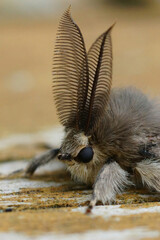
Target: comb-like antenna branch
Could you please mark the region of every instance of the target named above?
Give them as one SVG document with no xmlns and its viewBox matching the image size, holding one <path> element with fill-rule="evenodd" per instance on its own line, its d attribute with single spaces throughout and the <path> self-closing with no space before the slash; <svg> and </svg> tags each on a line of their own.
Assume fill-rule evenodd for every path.
<svg viewBox="0 0 160 240">
<path fill-rule="evenodd" d="M 67 127 L 75 127 L 79 130 L 79 125 L 86 100 L 88 85 L 89 78 L 87 62 L 87 56 L 84 42 L 83 37 L 79 28 L 76 23 L 72 19 L 70 13 L 70 6 L 65 12 L 62 17 L 60 21 L 56 42 L 54 58 L 53 79 L 53 91 L 56 105 L 59 117 L 62 124 Z"/>
<path fill-rule="evenodd" d="M 112 79 L 112 49 L 111 36 L 110 34 L 112 29 L 115 24 L 114 24 L 97 39 L 91 47 L 88 53 L 89 76 L 89 87 L 90 91 L 88 95 L 86 107 L 88 108 L 88 115 L 86 127 L 85 131 L 86 133 L 95 126 L 99 119 L 102 115 L 106 108 L 109 97 L 111 87 Z"/>
</svg>

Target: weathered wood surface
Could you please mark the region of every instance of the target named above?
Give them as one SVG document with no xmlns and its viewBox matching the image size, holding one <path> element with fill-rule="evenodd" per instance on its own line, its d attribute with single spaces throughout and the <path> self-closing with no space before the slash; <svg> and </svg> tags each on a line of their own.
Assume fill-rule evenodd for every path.
<svg viewBox="0 0 160 240">
<path fill-rule="evenodd" d="M 73 239 L 124 239 L 128 240 L 133 239 L 160 239 L 160 194 L 150 193 L 146 191 L 133 189 L 118 197 L 115 205 L 107 206 L 96 206 L 91 215 L 85 215 L 85 209 L 90 199 L 92 190 L 81 184 L 75 183 L 71 180 L 70 176 L 65 170 L 64 165 L 55 160 L 46 166 L 39 169 L 33 177 L 27 179 L 17 176 L 10 178 L 5 176 L 9 173 L 17 169 L 25 167 L 28 162 L 28 153 L 29 145 L 25 143 L 24 138 L 21 138 L 22 150 L 16 151 L 16 158 L 22 160 L 16 161 L 12 157 L 13 149 L 20 148 L 18 141 L 16 146 L 12 145 L 8 145 L 5 149 L 1 149 L 0 170 L 1 174 L 0 187 L 0 239 L 57 239 L 57 237 L 64 240 Z M 35 146 L 31 148 L 30 157 L 37 152 L 44 151 L 45 147 L 35 142 Z M 25 153 L 27 157 L 24 159 Z"/>
</svg>

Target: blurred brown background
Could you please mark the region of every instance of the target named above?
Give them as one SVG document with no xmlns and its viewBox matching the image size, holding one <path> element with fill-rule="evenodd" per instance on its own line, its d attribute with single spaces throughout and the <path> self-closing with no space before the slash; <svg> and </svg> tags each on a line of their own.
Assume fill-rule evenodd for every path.
<svg viewBox="0 0 160 240">
<path fill-rule="evenodd" d="M 74 19 L 79 26 L 84 36 L 85 41 L 88 48 L 98 35 L 107 29 L 115 20 L 117 23 L 112 33 L 114 61 L 113 64 L 113 86 L 120 87 L 122 86 L 133 85 L 140 88 L 145 92 L 153 96 L 160 95 L 160 0 L 107 0 L 22 0 L 1 0 L 0 3 L 0 137 L 20 133 L 29 133 L 47 129 L 52 126 L 58 123 L 51 90 L 52 82 L 52 61 L 55 37 L 59 19 L 66 8 L 71 4 L 72 6 L 72 15 Z"/>
</svg>

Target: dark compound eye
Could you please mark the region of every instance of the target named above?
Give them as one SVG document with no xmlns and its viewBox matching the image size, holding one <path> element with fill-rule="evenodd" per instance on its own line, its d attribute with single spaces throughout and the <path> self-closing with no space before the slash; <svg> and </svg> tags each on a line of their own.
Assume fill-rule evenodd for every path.
<svg viewBox="0 0 160 240">
<path fill-rule="evenodd" d="M 77 160 L 81 162 L 87 163 L 91 161 L 93 157 L 94 153 L 92 147 L 86 147 L 82 149 L 77 156 L 76 159 Z"/>
</svg>

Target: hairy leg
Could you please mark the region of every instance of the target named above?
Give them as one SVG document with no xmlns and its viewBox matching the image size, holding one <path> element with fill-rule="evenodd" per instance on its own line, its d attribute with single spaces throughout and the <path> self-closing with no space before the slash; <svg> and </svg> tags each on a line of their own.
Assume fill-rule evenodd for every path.
<svg viewBox="0 0 160 240">
<path fill-rule="evenodd" d="M 48 151 L 43 153 L 42 154 L 37 156 L 30 162 L 25 171 L 25 174 L 28 175 L 32 175 L 38 167 L 39 167 L 48 163 L 55 157 L 56 157 L 59 151 L 59 149 L 52 149 Z"/>
<path fill-rule="evenodd" d="M 141 162 L 137 163 L 136 170 L 139 174 L 141 178 L 142 184 L 146 186 L 151 189 L 156 190 L 158 192 L 160 192 L 160 160 L 146 159 Z"/>
<path fill-rule="evenodd" d="M 89 213 L 91 209 L 95 206 L 98 201 L 101 201 L 104 205 L 107 201 L 110 204 L 115 201 L 116 197 L 116 194 L 118 194 L 122 193 L 125 187 L 129 185 L 133 185 L 128 179 L 128 173 L 122 169 L 118 163 L 114 161 L 104 165 L 103 167 L 100 171 L 95 182 L 93 192 L 92 199 L 87 210 L 88 214 Z"/>
<path fill-rule="evenodd" d="M 59 151 L 59 149 L 52 149 L 50 150 L 45 152 L 37 156 L 31 160 L 31 161 L 25 169 L 21 169 L 14 172 L 10 174 L 11 177 L 14 176 L 18 175 L 23 176 L 30 176 L 34 173 L 37 168 L 48 163 L 56 157 Z"/>
</svg>

